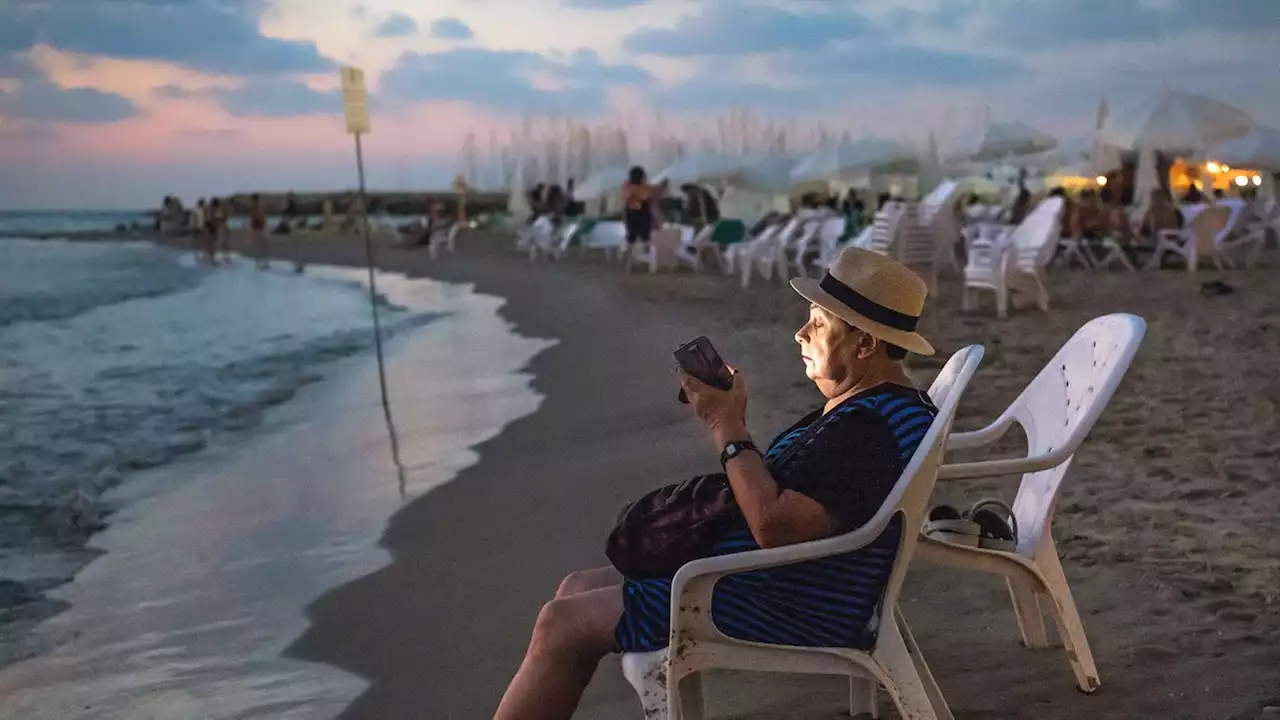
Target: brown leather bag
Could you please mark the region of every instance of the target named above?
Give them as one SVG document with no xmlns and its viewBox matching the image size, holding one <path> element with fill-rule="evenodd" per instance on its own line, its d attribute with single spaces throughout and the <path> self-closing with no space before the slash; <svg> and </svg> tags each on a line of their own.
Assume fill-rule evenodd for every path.
<svg viewBox="0 0 1280 720">
<path fill-rule="evenodd" d="M 715 542 L 722 522 L 739 512 L 726 474 L 718 473 L 694 477 L 682 483 L 661 487 L 643 496 L 623 509 L 608 539 L 606 553 L 614 567 L 630 578 L 670 577 L 685 563 L 703 556 Z"/>
</svg>

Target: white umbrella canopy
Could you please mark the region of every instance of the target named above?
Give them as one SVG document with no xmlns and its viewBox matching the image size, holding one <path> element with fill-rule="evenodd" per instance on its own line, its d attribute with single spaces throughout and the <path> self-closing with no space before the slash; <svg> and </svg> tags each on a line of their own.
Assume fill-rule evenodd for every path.
<svg viewBox="0 0 1280 720">
<path fill-rule="evenodd" d="M 973 136 L 966 142 L 962 141 L 959 157 L 975 161 L 991 160 L 1032 154 L 1052 149 L 1057 145 L 1056 137 L 1018 121 L 990 122 L 981 133 Z"/>
<path fill-rule="evenodd" d="M 1248 134 L 1222 142 L 1213 147 L 1211 151 L 1214 160 L 1233 166 L 1267 170 L 1280 173 L 1280 129 L 1256 125 Z"/>
<path fill-rule="evenodd" d="M 1247 134 L 1254 124 L 1249 113 L 1232 105 L 1201 95 L 1166 89 L 1157 94 L 1139 99 L 1125 106 L 1112 110 L 1099 132 L 1099 142 L 1128 150 L 1140 150 L 1145 146 L 1157 151 L 1172 152 L 1203 152 L 1211 145 Z"/>
<path fill-rule="evenodd" d="M 574 189 L 574 199 L 580 201 L 599 199 L 620 191 L 622 184 L 627 181 L 630 165 L 616 165 L 595 171 Z"/>
<path fill-rule="evenodd" d="M 792 170 L 791 177 L 794 181 L 821 179 L 834 179 L 879 168 L 917 160 L 916 153 L 910 148 L 897 141 L 877 138 L 864 138 L 853 142 L 846 132 L 839 142 L 819 149 L 807 156 Z"/>
<path fill-rule="evenodd" d="M 760 156 L 745 162 L 743 166 L 721 178 L 727 185 L 763 193 L 788 193 L 794 183 L 791 172 L 796 165 L 796 158 L 786 154 Z"/>
<path fill-rule="evenodd" d="M 695 153 L 676 160 L 651 178 L 651 182 L 659 183 L 665 180 L 674 185 L 682 185 L 686 183 L 696 183 L 717 179 L 742 167 L 745 161 L 743 157 L 716 153 Z"/>
</svg>

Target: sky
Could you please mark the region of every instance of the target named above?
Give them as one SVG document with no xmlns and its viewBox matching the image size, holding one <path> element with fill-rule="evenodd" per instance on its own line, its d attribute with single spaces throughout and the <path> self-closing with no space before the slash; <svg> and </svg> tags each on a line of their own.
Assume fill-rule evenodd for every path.
<svg viewBox="0 0 1280 720">
<path fill-rule="evenodd" d="M 1113 107 L 1166 87 L 1205 93 L 1247 109 L 1262 124 L 1280 125 L 1280 94 L 1273 89 L 1280 66 L 1280 0 L 756 0 L 52 0 L 0 0 L 0 208 L 155 208 L 165 193 L 194 198 L 237 191 L 338 190 L 355 186 L 354 148 L 343 124 L 338 66 L 363 67 L 370 92 L 372 131 L 364 140 L 369 185 L 374 189 L 443 188 L 455 174 L 463 138 L 472 131 L 485 147 L 491 132 L 507 139 L 527 115 L 539 122 L 576 122 L 633 129 L 714 127 L 716 118 L 745 105 L 757 118 L 917 141 L 971 124 L 986 105 L 995 120 L 1018 120 L 1063 137 L 1090 131 L 1103 95 Z"/>
</svg>

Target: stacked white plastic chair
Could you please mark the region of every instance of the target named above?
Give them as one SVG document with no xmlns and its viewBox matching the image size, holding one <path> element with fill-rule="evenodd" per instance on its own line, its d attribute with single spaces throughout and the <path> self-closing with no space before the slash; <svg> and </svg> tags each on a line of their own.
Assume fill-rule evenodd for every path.
<svg viewBox="0 0 1280 720">
<path fill-rule="evenodd" d="M 883 208 L 875 213 L 870 236 L 870 249 L 881 254 L 892 256 L 896 255 L 895 247 L 900 239 L 901 221 L 906 209 L 906 204 L 894 201 L 885 204 Z"/>
<path fill-rule="evenodd" d="M 1023 427 L 1028 446 L 1027 457 L 943 465 L 938 480 L 1011 476 L 1021 473 L 1021 482 L 1012 508 L 1017 528 L 1016 548 L 1010 552 L 964 546 L 924 536 L 917 549 L 919 561 L 1004 576 L 1024 645 L 1031 648 L 1049 648 L 1043 613 L 1047 610 L 1054 619 L 1080 691 L 1093 692 L 1101 684 L 1079 613 L 1069 588 L 1052 535 L 1052 521 L 1064 476 L 1077 450 L 1102 414 L 1125 374 L 1145 334 L 1146 323 L 1139 317 L 1127 314 L 1113 314 L 1094 319 L 1080 328 L 995 422 L 978 431 L 953 433 L 946 444 L 948 450 L 983 447 L 1000 439 L 1016 423 Z"/>
<path fill-rule="evenodd" d="M 681 567 L 672 581 L 670 645 L 667 649 L 649 653 L 632 653 L 622 656 L 623 672 L 640 696 L 646 720 L 701 720 L 704 716 L 701 673 L 718 669 L 846 676 L 850 679 L 851 712 L 877 715 L 876 687 L 883 686 L 905 720 L 953 720 L 951 713 L 899 609 L 898 598 L 919 534 L 908 530 L 921 527 L 956 406 L 982 358 L 982 346 L 969 346 L 952 355 L 928 391 L 939 409 L 936 417 L 883 506 L 865 526 L 844 535 L 800 544 L 696 560 Z M 876 647 L 868 652 L 850 649 L 772 645 L 733 639 L 721 633 L 714 624 L 712 597 L 715 584 L 722 576 L 849 553 L 877 539 L 895 516 L 901 516 L 903 531 L 891 576 L 881 602 Z"/>
<path fill-rule="evenodd" d="M 964 271 L 963 308 L 969 311 L 973 306 L 973 293 L 977 290 L 992 291 L 995 295 L 998 318 L 1006 318 L 1010 291 L 1016 290 L 1025 295 L 1034 295 L 1036 304 L 1042 311 L 1049 312 L 1049 298 L 1044 272 L 1057 247 L 1063 203 L 1062 197 L 1049 197 L 1044 200 L 998 245 L 980 248 L 977 242 L 971 242 L 971 251 Z"/>
<path fill-rule="evenodd" d="M 936 292 L 940 265 L 945 264 L 955 268 L 955 243 L 959 236 L 949 205 L 950 200 L 957 188 L 955 182 L 947 181 L 919 203 L 907 204 L 899 222 L 899 239 L 894 245 L 893 256 L 901 263 L 917 271 L 926 282 L 931 295 Z M 873 243 L 876 234 L 873 230 Z"/>
<path fill-rule="evenodd" d="M 815 243 L 820 243 L 820 231 L 823 225 L 823 220 L 815 218 L 803 221 L 796 238 L 791 245 L 794 253 L 794 263 L 796 275 L 801 277 L 808 276 L 807 260 L 811 257 L 811 249 Z"/>
</svg>

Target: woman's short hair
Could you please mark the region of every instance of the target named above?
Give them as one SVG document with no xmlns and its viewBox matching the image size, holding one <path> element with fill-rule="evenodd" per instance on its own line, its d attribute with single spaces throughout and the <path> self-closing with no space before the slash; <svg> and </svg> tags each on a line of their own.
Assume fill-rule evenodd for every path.
<svg viewBox="0 0 1280 720">
<path fill-rule="evenodd" d="M 641 166 L 634 166 L 630 168 L 628 175 L 628 181 L 632 184 L 641 184 L 645 182 L 646 178 L 646 174 L 644 168 Z"/>
</svg>

